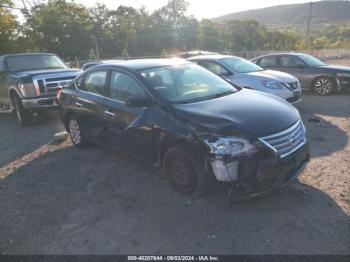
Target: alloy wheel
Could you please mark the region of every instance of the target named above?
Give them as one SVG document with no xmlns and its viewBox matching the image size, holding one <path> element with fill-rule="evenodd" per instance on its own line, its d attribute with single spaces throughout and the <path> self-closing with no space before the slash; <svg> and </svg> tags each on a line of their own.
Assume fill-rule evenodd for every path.
<svg viewBox="0 0 350 262">
<path fill-rule="evenodd" d="M 315 82 L 314 87 L 315 91 L 319 94 L 323 95 L 327 95 L 331 93 L 333 88 L 333 84 L 330 79 L 324 78 L 320 78 Z"/>
<path fill-rule="evenodd" d="M 74 144 L 79 145 L 81 142 L 81 132 L 79 124 L 76 119 L 71 119 L 69 123 L 69 127 L 70 135 Z"/>
</svg>

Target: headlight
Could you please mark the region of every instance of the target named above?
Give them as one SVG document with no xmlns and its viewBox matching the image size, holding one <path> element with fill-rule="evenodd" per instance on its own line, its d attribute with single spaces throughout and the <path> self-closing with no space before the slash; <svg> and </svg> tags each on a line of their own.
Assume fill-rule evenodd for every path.
<svg viewBox="0 0 350 262">
<path fill-rule="evenodd" d="M 205 140 L 206 145 L 210 148 L 210 152 L 211 154 L 220 155 L 230 155 L 232 156 L 241 154 L 247 152 L 253 152 L 257 150 L 248 140 L 238 137 L 228 137 L 224 138 L 219 138 L 213 142 L 208 140 Z"/>
<path fill-rule="evenodd" d="M 350 73 L 337 73 L 336 76 L 339 77 L 350 77 Z"/>
<path fill-rule="evenodd" d="M 33 97 L 37 96 L 35 87 L 33 83 L 30 83 L 26 84 L 21 84 L 20 87 L 21 90 L 23 95 L 26 97 Z"/>
<path fill-rule="evenodd" d="M 265 87 L 273 89 L 285 89 L 286 87 L 281 84 L 277 82 L 264 81 L 262 82 Z"/>
</svg>

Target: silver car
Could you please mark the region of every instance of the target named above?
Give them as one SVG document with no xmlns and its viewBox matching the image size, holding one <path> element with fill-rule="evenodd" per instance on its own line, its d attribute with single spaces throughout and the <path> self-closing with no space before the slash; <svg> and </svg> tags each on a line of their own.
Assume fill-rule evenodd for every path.
<svg viewBox="0 0 350 262">
<path fill-rule="evenodd" d="M 265 70 L 257 65 L 245 59 L 239 57 L 223 55 L 210 55 L 206 56 L 202 55 L 189 58 L 188 60 L 196 63 L 204 67 L 234 84 L 239 86 L 256 90 L 273 94 L 282 98 L 293 104 L 301 101 L 301 87 L 298 79 L 291 75 L 286 73 L 272 70 Z"/>
</svg>

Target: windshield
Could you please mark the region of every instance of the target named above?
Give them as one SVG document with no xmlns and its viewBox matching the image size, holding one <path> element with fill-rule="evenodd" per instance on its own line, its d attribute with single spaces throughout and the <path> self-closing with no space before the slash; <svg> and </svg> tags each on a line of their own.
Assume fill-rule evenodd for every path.
<svg viewBox="0 0 350 262">
<path fill-rule="evenodd" d="M 191 64 L 184 64 L 186 65 L 181 65 L 161 67 L 143 70 L 140 71 L 141 75 L 148 80 L 156 91 L 167 100 L 173 103 L 187 103 L 201 101 L 211 99 L 230 94 L 238 90 L 221 78 L 205 69 L 199 66 Z"/>
<path fill-rule="evenodd" d="M 312 66 L 322 66 L 326 65 L 325 63 L 315 57 L 314 57 L 310 55 L 305 54 L 301 54 L 300 56 L 299 54 L 299 58 L 301 58 L 307 65 Z"/>
<path fill-rule="evenodd" d="M 25 55 L 21 56 L 17 56 L 9 57 L 7 59 L 7 64 L 9 72 L 28 71 L 32 70 L 49 69 L 57 69 L 62 68 L 62 69 L 66 68 L 66 66 L 57 56 L 53 55 Z"/>
<path fill-rule="evenodd" d="M 245 59 L 239 58 L 226 58 L 221 60 L 223 64 L 224 64 L 232 70 L 239 73 L 247 73 L 259 71 L 265 70 L 264 69 L 253 63 Z"/>
</svg>

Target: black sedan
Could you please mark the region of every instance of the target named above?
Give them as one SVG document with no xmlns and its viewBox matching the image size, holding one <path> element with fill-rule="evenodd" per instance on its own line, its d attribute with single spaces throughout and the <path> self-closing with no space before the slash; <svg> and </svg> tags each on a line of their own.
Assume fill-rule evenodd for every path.
<svg viewBox="0 0 350 262">
<path fill-rule="evenodd" d="M 304 127 L 298 111 L 288 103 L 273 95 L 235 87 L 218 76 L 199 66 L 181 59 L 153 59 L 128 61 L 114 65 L 100 65 L 87 70 L 69 86 L 57 94 L 60 106 L 60 116 L 76 147 L 83 147 L 92 141 L 135 156 L 164 169 L 176 191 L 194 196 L 201 196 L 212 183 L 215 178 L 231 186 L 231 192 L 235 192 L 240 196 L 250 197 L 263 194 L 281 187 L 298 176 L 308 160 L 308 151 Z"/>
<path fill-rule="evenodd" d="M 265 69 L 271 69 L 286 72 L 298 78 L 303 89 L 311 90 L 320 95 L 328 95 L 334 93 L 339 90 L 344 86 L 350 85 L 350 67 L 334 65 L 328 65 L 315 57 L 302 53 L 277 53 L 279 54 L 274 54 L 262 56 L 252 59 L 253 62 Z"/>
</svg>

